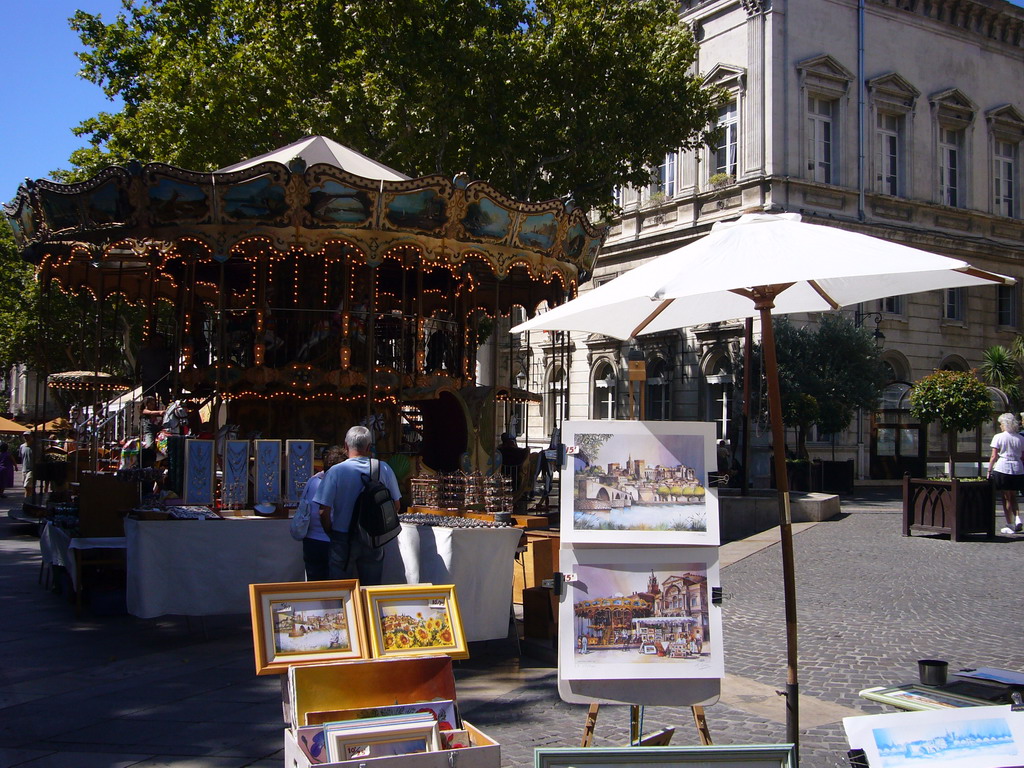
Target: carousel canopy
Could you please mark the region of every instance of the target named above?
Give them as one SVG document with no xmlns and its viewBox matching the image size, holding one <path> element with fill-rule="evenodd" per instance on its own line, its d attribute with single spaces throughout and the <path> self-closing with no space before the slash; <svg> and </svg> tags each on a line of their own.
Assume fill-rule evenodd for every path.
<svg viewBox="0 0 1024 768">
<path fill-rule="evenodd" d="M 485 182 L 432 176 L 411 179 L 324 137 L 314 136 L 216 172 L 198 173 L 158 163 L 107 168 L 88 181 L 66 185 L 44 180 L 26 183 L 5 211 L 27 259 L 39 266 L 43 284 L 54 279 L 67 290 L 87 290 L 100 297 L 117 293 L 131 301 L 180 300 L 180 287 L 186 280 L 199 292 L 213 285 L 220 264 L 230 269 L 243 262 L 294 261 L 296 271 L 309 262 L 338 260 L 375 266 L 390 258 L 409 268 L 444 269 L 466 276 L 478 306 L 506 313 L 516 304 L 532 312 L 542 300 L 556 305 L 591 274 L 605 231 L 592 225 L 583 211 L 564 201 L 528 202 L 512 199 Z M 201 299 L 216 305 L 216 293 L 211 287 Z"/>
<path fill-rule="evenodd" d="M 299 158 L 307 167 L 319 164 L 330 165 L 355 175 L 366 178 L 387 181 L 408 181 L 409 177 L 331 139 L 321 136 L 308 136 L 298 141 L 263 155 L 219 169 L 220 174 L 248 169 L 266 162 L 275 162 L 290 167 Z"/>
<path fill-rule="evenodd" d="M 59 390 L 98 390 L 104 392 L 120 392 L 132 388 L 123 379 L 101 371 L 69 371 L 50 374 L 47 378 L 47 386 Z"/>
</svg>

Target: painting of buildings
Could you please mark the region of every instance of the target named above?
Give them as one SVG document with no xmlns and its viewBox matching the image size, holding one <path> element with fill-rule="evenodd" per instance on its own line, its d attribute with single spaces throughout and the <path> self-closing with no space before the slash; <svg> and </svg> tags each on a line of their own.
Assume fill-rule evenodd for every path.
<svg viewBox="0 0 1024 768">
<path fill-rule="evenodd" d="M 577 424 L 571 438 L 574 449 L 571 482 L 565 483 L 571 490 L 571 501 L 563 491 L 563 504 L 573 507 L 572 532 L 576 540 L 594 540 L 611 532 L 628 532 L 652 536 L 673 535 L 673 543 L 712 543 L 708 525 L 717 522 L 717 507 L 708 501 L 715 501 L 706 488 L 706 442 L 704 434 L 693 434 L 693 425 L 688 425 L 690 434 L 673 434 L 671 430 L 652 432 L 639 423 L 610 422 L 587 422 L 602 431 L 590 431 Z"/>
<path fill-rule="evenodd" d="M 561 641 L 563 678 L 594 679 L 605 676 L 626 679 L 651 676 L 690 678 L 719 676 L 723 668 L 721 628 L 717 608 L 710 605 L 710 587 L 717 578 L 716 555 L 712 548 L 639 549 L 574 551 L 575 562 L 567 564 L 573 575 L 569 598 L 563 605 L 562 621 L 571 628 L 570 637 Z"/>
</svg>

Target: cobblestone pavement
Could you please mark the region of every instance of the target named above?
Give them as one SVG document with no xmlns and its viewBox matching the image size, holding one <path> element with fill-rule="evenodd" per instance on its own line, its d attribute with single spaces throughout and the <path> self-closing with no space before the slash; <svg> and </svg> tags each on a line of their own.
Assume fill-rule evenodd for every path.
<svg viewBox="0 0 1024 768">
<path fill-rule="evenodd" d="M 1024 670 L 1024 649 L 1020 641 L 1022 602 L 1017 578 L 1011 576 L 1024 562 L 1024 538 L 977 539 L 953 544 L 946 536 L 901 536 L 899 505 L 883 496 L 847 501 L 842 517 L 812 527 L 796 536 L 800 694 L 849 708 L 849 714 L 871 714 L 895 710 L 860 698 L 857 692 L 870 686 L 914 681 L 918 658 L 944 658 L 953 670 L 968 666 L 996 666 Z M 722 569 L 726 673 L 782 690 L 785 683 L 785 643 L 779 546 L 772 546 Z M 506 695 L 470 717 L 501 741 L 504 763 L 519 766 L 531 765 L 533 747 L 578 745 L 586 707 L 562 704 L 550 694 L 551 681 L 543 680 Z M 728 744 L 785 742 L 785 724 L 744 710 L 742 696 L 705 709 L 715 743 Z M 801 729 L 801 765 L 807 768 L 848 766 L 842 722 L 836 721 Z M 645 709 L 645 732 L 664 726 L 676 726 L 674 744 L 698 744 L 689 709 L 653 707 Z M 606 708 L 598 719 L 596 745 L 621 745 L 628 742 L 628 708 Z M 801 723 L 807 723 L 805 706 Z"/>
<path fill-rule="evenodd" d="M 178 768 L 234 768 L 282 765 L 279 680 L 252 675 L 251 641 L 245 617 L 216 617 L 202 626 L 179 619 L 141 621 L 125 616 L 75 616 L 67 600 L 38 586 L 38 545 L 29 528 L 0 519 L 0 611 L 0 767 L 174 766 Z M 1024 669 L 1020 632 L 1022 613 L 1017 574 L 1024 557 L 1024 537 L 954 542 L 939 536 L 901 537 L 896 488 L 878 496 L 864 495 L 845 501 L 842 517 L 810 527 L 795 537 L 800 638 L 800 683 L 802 695 L 801 765 L 805 768 L 848 766 L 841 720 L 816 718 L 813 704 L 826 702 L 833 712 L 872 713 L 892 710 L 858 698 L 859 689 L 915 679 L 917 658 L 947 658 L 952 668 L 987 665 Z M 774 714 L 754 705 L 754 693 L 785 686 L 785 648 L 779 548 L 774 544 L 722 569 L 724 634 L 729 694 L 705 712 L 717 744 L 778 743 L 785 737 L 781 698 Z M 472 644 L 472 658 L 455 666 L 463 715 L 500 742 L 504 766 L 531 767 L 534 747 L 578 746 L 587 708 L 559 701 L 552 667 L 527 658 L 517 662 L 512 640 Z M 649 707 L 644 711 L 644 732 L 673 725 L 676 745 L 698 743 L 689 708 Z M 597 719 L 596 745 L 624 745 L 628 740 L 628 707 L 605 707 Z"/>
</svg>

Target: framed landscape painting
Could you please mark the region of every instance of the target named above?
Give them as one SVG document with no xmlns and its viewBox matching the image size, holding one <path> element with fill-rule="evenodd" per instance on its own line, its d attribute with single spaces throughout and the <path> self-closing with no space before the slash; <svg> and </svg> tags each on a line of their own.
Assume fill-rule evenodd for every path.
<svg viewBox="0 0 1024 768">
<path fill-rule="evenodd" d="M 363 589 L 366 602 L 369 637 L 374 657 L 408 656 L 445 654 L 454 659 L 468 658 L 469 654 L 453 585 L 397 585 L 367 587 Z"/>
<path fill-rule="evenodd" d="M 559 609 L 558 663 L 561 680 L 612 680 L 721 678 L 725 674 L 720 607 L 710 603 L 711 589 L 720 584 L 716 547 L 648 548 L 606 549 L 566 548 L 561 551 L 561 569 L 568 581 Z"/>
<path fill-rule="evenodd" d="M 285 673 L 289 666 L 369 658 L 357 580 L 250 584 L 250 600 L 256 670 L 258 675 Z"/>
<path fill-rule="evenodd" d="M 562 540 L 571 543 L 707 545 L 719 545 L 718 493 L 708 487 L 708 471 L 715 466 L 716 457 L 714 424 L 693 422 L 589 421 L 566 421 L 563 426 L 563 438 L 567 451 L 567 464 L 561 474 L 561 509 L 573 512 L 562 516 Z"/>
</svg>

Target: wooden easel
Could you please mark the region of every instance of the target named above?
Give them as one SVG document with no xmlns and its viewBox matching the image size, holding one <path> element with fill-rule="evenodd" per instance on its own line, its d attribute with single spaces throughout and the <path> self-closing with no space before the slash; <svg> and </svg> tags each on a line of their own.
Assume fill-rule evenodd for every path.
<svg viewBox="0 0 1024 768">
<path fill-rule="evenodd" d="M 708 746 L 713 744 L 709 728 L 706 719 L 703 706 L 696 705 L 690 707 L 701 745 Z M 596 722 L 600 707 L 599 703 L 590 703 L 580 747 L 588 747 L 592 745 L 593 738 L 596 727 Z M 636 744 L 640 739 L 640 705 L 630 705 L 630 744 Z"/>
</svg>

